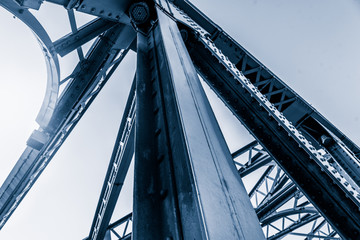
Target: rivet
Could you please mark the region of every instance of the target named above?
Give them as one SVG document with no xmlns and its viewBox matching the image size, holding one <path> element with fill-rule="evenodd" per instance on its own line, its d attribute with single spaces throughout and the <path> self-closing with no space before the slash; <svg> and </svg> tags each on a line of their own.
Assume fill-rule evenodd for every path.
<svg viewBox="0 0 360 240">
<path fill-rule="evenodd" d="M 152 98 L 153 98 L 157 95 L 157 91 L 154 91 L 152 94 Z"/>
<path fill-rule="evenodd" d="M 161 199 L 165 199 L 167 197 L 168 191 L 163 189 L 160 191 L 160 195 Z"/>
<path fill-rule="evenodd" d="M 153 112 L 155 115 L 159 112 L 159 108 L 157 108 L 159 107 L 155 108 Z"/>
<path fill-rule="evenodd" d="M 165 157 L 162 153 L 159 157 L 158 155 L 157 162 L 160 163 L 161 163 Z"/>
<path fill-rule="evenodd" d="M 159 127 L 157 130 L 156 128 L 155 135 L 155 136 L 159 136 L 161 132 L 161 129 Z"/>
</svg>

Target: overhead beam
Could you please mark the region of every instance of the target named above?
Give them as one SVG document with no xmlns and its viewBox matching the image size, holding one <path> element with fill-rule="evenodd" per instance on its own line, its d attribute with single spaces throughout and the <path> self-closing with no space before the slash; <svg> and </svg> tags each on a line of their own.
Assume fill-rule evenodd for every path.
<svg viewBox="0 0 360 240">
<path fill-rule="evenodd" d="M 71 33 L 66 35 L 54 42 L 54 47 L 57 53 L 62 57 L 82 46 L 84 44 L 93 39 L 102 33 L 108 30 L 112 27 L 116 25 L 117 23 L 108 20 L 97 18 L 84 25 L 75 31 Z"/>
<path fill-rule="evenodd" d="M 70 10 L 67 10 L 69 20 L 72 32 L 75 33 L 77 33 L 78 30 L 77 27 L 75 15 L 73 9 L 68 9 Z M 77 49 L 78 54 L 79 58 L 79 60 L 83 60 L 84 59 L 84 55 L 81 47 L 80 45 Z"/>
<path fill-rule="evenodd" d="M 261 74 L 246 75 L 247 78 L 253 83 L 264 80 L 271 79 L 279 89 L 286 89 L 286 99 L 279 100 L 279 102 L 272 102 L 279 110 L 283 111 L 284 115 L 297 126 L 302 124 L 302 121 L 307 118 L 311 118 L 320 122 L 324 127 L 332 132 L 338 138 L 360 159 L 360 148 L 331 123 L 307 102 L 251 54 L 228 34 L 197 8 L 188 0 L 175 0 L 171 2 L 184 12 L 190 19 L 194 21 L 205 30 L 216 45 L 238 68 L 240 70 L 245 72 L 250 69 L 258 68 Z M 175 13 L 174 15 L 177 19 L 185 23 L 183 16 L 176 14 L 176 10 L 171 11 Z"/>
<path fill-rule="evenodd" d="M 105 33 L 103 37 L 99 38 L 92 49 L 90 49 L 86 59 L 77 65 L 74 71 L 74 78 L 66 87 L 66 89 L 59 100 L 49 125 L 45 129 L 46 131 L 51 133 L 56 131 L 57 127 L 60 126 L 62 121 L 66 120 L 68 115 L 83 95 L 88 87 L 96 78 L 108 60 L 114 53 L 111 52 L 112 49 L 119 51 L 124 48 L 126 48 L 135 40 L 135 33 L 130 26 L 120 25 L 118 27 L 111 29 Z"/>
<path fill-rule="evenodd" d="M 357 196 L 353 195 L 350 200 L 351 190 L 347 189 L 339 175 L 339 182 L 332 173 L 327 171 L 325 166 L 321 168 L 321 164 L 326 164 L 330 167 L 329 163 L 321 162 L 325 159 L 317 160 L 316 152 L 312 153 L 309 144 L 297 137 L 301 137 L 296 131 L 294 127 L 288 124 L 284 118 L 280 118 L 280 115 L 272 105 L 264 106 L 267 102 L 265 97 L 261 98 L 255 87 L 244 87 L 251 86 L 251 82 L 245 79 L 241 82 L 241 74 L 237 75 L 233 73 L 234 69 L 232 64 L 227 62 L 224 56 L 220 57 L 221 52 L 218 50 L 213 50 L 214 45 L 207 45 L 207 40 L 202 40 L 197 36 L 189 34 L 189 38 L 187 44 L 190 54 L 194 62 L 202 76 L 233 113 L 265 148 L 269 153 L 302 190 L 309 199 L 342 236 L 349 239 L 354 239 L 354 236 L 360 236 L 360 216 Z"/>
</svg>

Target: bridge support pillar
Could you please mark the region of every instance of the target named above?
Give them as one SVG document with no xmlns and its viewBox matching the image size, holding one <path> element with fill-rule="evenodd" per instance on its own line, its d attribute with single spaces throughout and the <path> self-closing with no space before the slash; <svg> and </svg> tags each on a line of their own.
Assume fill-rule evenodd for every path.
<svg viewBox="0 0 360 240">
<path fill-rule="evenodd" d="M 158 9 L 158 21 L 148 33 L 139 32 L 137 38 L 137 83 L 136 87 L 137 103 L 134 192 L 133 223 L 133 239 L 265 239 L 255 213 L 239 176 L 232 162 L 232 158 L 183 41 L 180 33 L 175 22 Z"/>
</svg>

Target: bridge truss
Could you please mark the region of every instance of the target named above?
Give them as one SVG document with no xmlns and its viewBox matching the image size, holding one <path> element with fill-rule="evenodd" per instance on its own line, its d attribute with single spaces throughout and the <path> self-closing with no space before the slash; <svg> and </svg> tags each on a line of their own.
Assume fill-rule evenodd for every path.
<svg viewBox="0 0 360 240">
<path fill-rule="evenodd" d="M 137 51 L 137 70 L 128 98 L 98 203 L 87 239 L 130 239 L 132 234 L 137 239 L 154 239 L 159 236 L 164 239 L 201 238 L 250 239 L 281 239 L 285 237 L 304 239 L 357 239 L 360 234 L 360 148 L 239 44 L 188 1 L 132 1 L 56 0 L 48 1 L 65 7 L 68 12 L 72 32 L 53 42 L 41 25 L 28 9 L 40 9 L 41 1 L 1 0 L 0 4 L 29 26 L 38 38 L 47 61 L 48 81 L 45 99 L 37 120 L 40 126 L 29 138 L 26 149 L 0 189 L 0 229 L 6 223 L 103 87 L 130 51 Z M 199 76 L 203 79 L 230 111 L 246 128 L 256 140 L 230 154 L 200 83 Z M 134 211 L 115 222 L 109 222 L 135 152 Z M 64 56 L 76 50 L 80 60 L 68 77 L 60 80 L 58 55 Z M 78 28 L 74 16 L 74 10 L 96 16 L 94 20 Z M 95 39 L 89 50 L 85 55 L 81 46 Z M 253 182 L 246 193 L 239 176 L 245 181 Z M 59 86 L 64 89 L 58 97 Z"/>
</svg>

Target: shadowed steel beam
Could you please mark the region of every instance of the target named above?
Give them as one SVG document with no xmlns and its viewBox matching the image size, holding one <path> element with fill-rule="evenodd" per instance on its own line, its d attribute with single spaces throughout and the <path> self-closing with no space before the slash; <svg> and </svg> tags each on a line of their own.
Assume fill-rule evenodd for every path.
<svg viewBox="0 0 360 240">
<path fill-rule="evenodd" d="M 120 125 L 117 137 L 104 182 L 90 231 L 88 239 L 95 240 L 103 240 L 115 207 L 116 203 L 124 182 L 134 151 L 134 129 L 133 125 L 135 121 L 135 80 L 133 82 L 123 115 Z"/>
<path fill-rule="evenodd" d="M 98 18 L 81 27 L 75 32 L 68 34 L 54 42 L 54 46 L 57 53 L 62 57 L 66 55 L 76 49 L 80 47 L 84 44 L 112 27 L 118 23 L 107 20 Z"/>
<path fill-rule="evenodd" d="M 158 20 L 158 25 L 153 28 L 148 35 L 138 33 L 137 103 L 134 196 L 133 239 L 265 239 L 256 216 L 240 178 L 232 162 L 232 158 L 210 106 L 175 22 L 157 8 Z"/>
<path fill-rule="evenodd" d="M 96 16 L 113 21 L 118 22 L 129 24 L 130 20 L 126 12 L 129 6 L 132 1 L 130 0 L 118 0 L 120 1 L 112 0 L 100 0 L 102 1 L 94 0 L 45 0 L 51 2 L 55 4 L 61 5 L 67 9 L 76 9 L 77 11 Z M 36 0 L 26 0 L 29 1 L 34 1 L 39 2 Z M 25 1 L 23 0 L 17 0 L 20 1 Z"/>
<path fill-rule="evenodd" d="M 74 11 L 71 9 L 66 12 L 68 12 L 68 16 L 72 32 L 75 34 L 78 32 Z M 77 46 L 78 57 L 79 55 L 79 60 L 83 60 L 84 59 L 84 55 L 81 47 L 80 45 L 78 48 Z"/>
<path fill-rule="evenodd" d="M 190 54 L 199 71 L 212 88 L 229 108 L 285 171 L 298 185 L 308 198 L 343 237 L 350 239 L 357 239 L 353 236 L 360 236 L 360 225 L 359 202 L 357 193 L 351 190 L 338 172 L 334 170 L 326 159 L 320 157 L 316 150 L 297 130 L 261 93 L 250 81 L 243 76 L 212 42 L 201 37 L 189 34 L 188 45 Z M 203 49 L 199 43 L 203 44 Z"/>
<path fill-rule="evenodd" d="M 132 1 L 130 0 L 122 0 L 118 1 L 114 0 L 100 0 L 102 1 L 94 0 L 46 0 L 46 1 L 61 5 L 68 9 L 76 9 L 77 11 L 100 17 L 106 19 L 111 20 L 116 22 L 120 22 L 129 24 L 130 20 L 126 12 L 129 6 Z"/>
<path fill-rule="evenodd" d="M 110 50 L 120 51 L 120 50 L 128 47 L 133 41 L 135 37 L 135 33 L 130 26 L 120 25 L 104 33 L 103 37 L 93 45 L 94 47 L 88 51 L 86 60 L 83 61 L 78 64 L 74 72 L 75 77 L 66 87 L 66 92 L 65 90 L 58 102 L 52 118 L 49 124 L 45 129 L 48 132 L 54 132 L 59 125 L 65 120 L 73 107 L 83 95 L 87 88 L 97 76 L 108 60 L 113 54 Z"/>
<path fill-rule="evenodd" d="M 337 162 L 333 164 L 336 165 L 339 172 L 344 172 L 347 174 L 343 174 L 351 185 L 357 185 L 356 191 L 360 191 L 360 161 L 358 157 L 344 144 L 333 134 L 327 129 L 318 121 L 311 118 L 307 118 L 301 125 L 301 129 L 310 137 L 316 142 L 324 147 L 326 150 L 332 157 L 335 162 Z"/>
<path fill-rule="evenodd" d="M 299 123 L 301 126 L 303 119 L 310 118 L 319 121 L 323 126 L 331 131 L 335 135 L 359 158 L 360 156 L 360 148 L 331 123 L 315 109 L 300 96 L 273 73 L 264 65 L 253 56 L 243 47 L 198 9 L 188 0 L 175 0 L 171 2 L 181 9 L 193 20 L 210 34 L 210 37 L 221 50 L 241 71 L 261 67 L 260 80 L 269 79 L 271 78 L 281 89 L 286 88 L 287 100 L 292 99 L 295 100 L 283 105 L 276 102 L 272 102 L 274 105 L 279 107 L 279 110 L 283 111 L 284 115 L 297 126 Z M 258 76 L 254 77 L 247 75 L 247 76 L 252 83 L 255 83 Z"/>
</svg>

